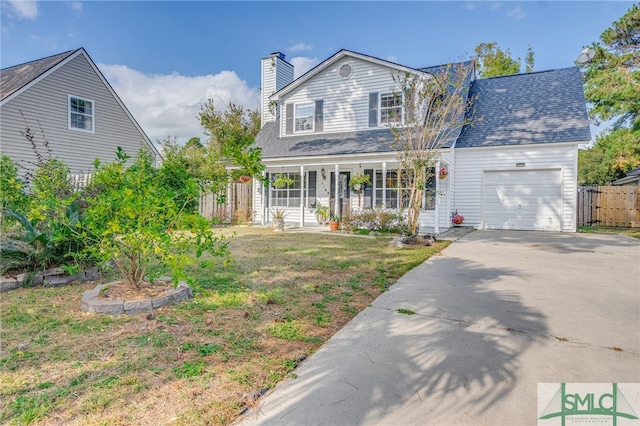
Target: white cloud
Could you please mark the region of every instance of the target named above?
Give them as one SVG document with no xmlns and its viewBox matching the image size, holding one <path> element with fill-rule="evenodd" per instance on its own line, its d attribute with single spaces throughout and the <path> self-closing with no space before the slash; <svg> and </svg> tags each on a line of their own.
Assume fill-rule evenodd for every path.
<svg viewBox="0 0 640 426">
<path fill-rule="evenodd" d="M 78 11 L 82 11 L 83 7 L 83 5 L 81 2 L 77 1 L 73 1 L 69 3 L 69 7 L 73 10 Z"/>
<path fill-rule="evenodd" d="M 99 68 L 142 128 L 153 142 L 162 141 L 169 137 L 177 137 L 179 142 L 185 142 L 195 135 L 205 140 L 197 115 L 208 99 L 213 99 L 216 108 L 224 109 L 229 102 L 251 109 L 259 108 L 259 91 L 255 88 L 251 88 L 232 71 L 223 71 L 215 75 L 189 77 L 175 73 L 168 75 L 148 75 L 121 65 L 112 65 L 98 64 Z"/>
<path fill-rule="evenodd" d="M 294 57 L 289 61 L 294 67 L 294 79 L 295 79 L 302 75 L 320 63 L 317 58 L 299 57 Z"/>
<path fill-rule="evenodd" d="M 1 2 L 8 6 L 8 8 L 3 7 L 3 10 L 6 10 L 7 14 L 11 17 L 15 17 L 19 19 L 26 19 L 35 20 L 38 15 L 38 6 L 37 1 L 25 0 L 4 0 Z"/>
<path fill-rule="evenodd" d="M 522 6 L 516 6 L 508 12 L 507 11 L 507 16 L 519 20 L 525 17 L 526 15 L 523 11 L 521 7 Z"/>
<path fill-rule="evenodd" d="M 294 52 L 307 51 L 312 49 L 312 45 L 310 45 L 303 43 L 298 43 L 288 48 L 288 51 L 294 53 Z"/>
<path fill-rule="evenodd" d="M 502 3 L 498 2 L 492 2 L 490 6 L 491 10 L 497 10 L 501 8 L 502 7 Z"/>
</svg>

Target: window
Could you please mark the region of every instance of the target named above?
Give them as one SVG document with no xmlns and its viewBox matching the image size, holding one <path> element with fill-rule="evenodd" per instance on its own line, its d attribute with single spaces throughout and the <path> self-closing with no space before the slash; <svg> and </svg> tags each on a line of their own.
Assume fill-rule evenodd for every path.
<svg viewBox="0 0 640 426">
<path fill-rule="evenodd" d="M 382 204 L 383 194 L 383 175 L 381 170 L 376 170 L 374 183 L 375 193 L 375 201 L 376 207 L 382 207 L 394 209 L 401 208 L 407 208 L 409 203 L 411 182 L 411 176 L 407 173 L 402 173 L 402 170 L 387 170 L 385 180 L 385 205 Z M 432 167 L 430 177 L 426 184 L 425 197 L 423 201 L 423 209 L 428 210 L 435 210 L 435 178 L 433 175 L 434 170 Z"/>
<path fill-rule="evenodd" d="M 295 132 L 300 132 L 313 131 L 314 119 L 314 103 L 307 103 L 305 104 L 295 104 Z"/>
<path fill-rule="evenodd" d="M 271 188 L 271 205 L 274 207 L 300 207 L 301 199 L 301 177 L 299 173 L 288 173 L 284 172 L 282 173 L 278 173 L 286 177 L 293 180 L 294 183 L 285 188 Z M 276 174 L 273 174 L 272 177 L 275 178 Z"/>
<path fill-rule="evenodd" d="M 94 113 L 95 115 L 94 103 L 92 100 L 84 99 L 69 95 L 69 110 L 68 125 L 69 129 L 73 129 L 85 131 L 93 133 L 94 131 Z"/>
<path fill-rule="evenodd" d="M 380 95 L 380 124 L 385 124 L 402 123 L 403 108 L 402 105 L 402 98 L 392 93 L 385 93 Z"/>
</svg>

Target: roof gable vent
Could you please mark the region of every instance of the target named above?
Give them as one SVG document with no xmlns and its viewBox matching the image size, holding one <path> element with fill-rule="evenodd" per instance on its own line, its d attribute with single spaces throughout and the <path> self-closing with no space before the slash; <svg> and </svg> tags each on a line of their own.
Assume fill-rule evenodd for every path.
<svg viewBox="0 0 640 426">
<path fill-rule="evenodd" d="M 352 68 L 350 64 L 344 63 L 339 69 L 339 74 L 342 79 L 347 79 L 351 77 L 352 73 Z"/>
</svg>

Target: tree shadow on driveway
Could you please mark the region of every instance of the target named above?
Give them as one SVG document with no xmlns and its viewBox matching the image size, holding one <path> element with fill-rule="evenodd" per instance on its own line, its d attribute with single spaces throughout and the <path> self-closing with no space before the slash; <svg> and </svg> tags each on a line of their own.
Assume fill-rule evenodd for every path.
<svg viewBox="0 0 640 426">
<path fill-rule="evenodd" d="M 534 334 L 547 334 L 544 314 L 525 305 L 515 291 L 495 291 L 488 285 L 493 281 L 521 277 L 522 273 L 506 268 L 488 268 L 464 258 L 434 257 L 426 264 L 411 271 L 338 333 L 297 371 L 298 378 L 281 384 L 264 401 L 260 410 L 244 419 L 247 424 L 425 424 L 480 423 L 484 412 L 509 394 L 517 381 L 521 355 L 535 342 Z M 504 420 L 513 424 L 513 418 Z"/>
</svg>

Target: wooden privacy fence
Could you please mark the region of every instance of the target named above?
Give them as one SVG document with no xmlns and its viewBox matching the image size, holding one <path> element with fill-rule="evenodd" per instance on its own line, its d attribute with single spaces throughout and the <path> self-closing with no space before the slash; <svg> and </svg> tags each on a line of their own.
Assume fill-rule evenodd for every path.
<svg viewBox="0 0 640 426">
<path fill-rule="evenodd" d="M 577 208 L 577 219 L 578 225 L 583 225 L 590 226 L 594 225 L 616 227 L 640 227 L 640 187 L 636 186 L 591 186 L 587 187 L 578 187 Z"/>
<path fill-rule="evenodd" d="M 227 189 L 226 193 L 220 194 L 207 193 L 201 196 L 199 202 L 199 214 L 206 219 L 217 221 L 220 223 L 246 223 L 253 220 L 253 216 L 252 205 L 253 201 L 252 182 L 247 183 L 233 183 Z"/>
</svg>

